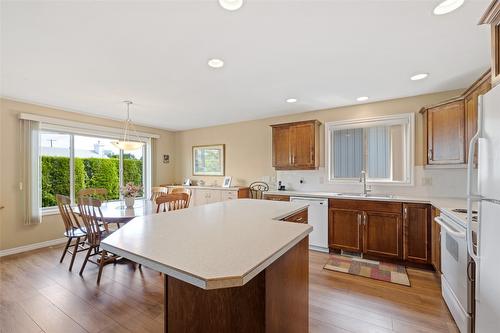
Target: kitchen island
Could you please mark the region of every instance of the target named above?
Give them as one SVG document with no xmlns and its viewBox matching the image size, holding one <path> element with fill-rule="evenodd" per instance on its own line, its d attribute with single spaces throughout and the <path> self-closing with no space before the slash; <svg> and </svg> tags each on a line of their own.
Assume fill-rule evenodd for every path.
<svg viewBox="0 0 500 333">
<path fill-rule="evenodd" d="M 136 218 L 102 241 L 102 248 L 165 274 L 165 332 L 308 332 L 308 235 L 313 228 L 306 224 L 286 222 L 281 221 L 308 208 L 302 203 L 277 202 L 261 200 L 241 199 L 194 207 L 182 210 L 145 216 Z"/>
</svg>

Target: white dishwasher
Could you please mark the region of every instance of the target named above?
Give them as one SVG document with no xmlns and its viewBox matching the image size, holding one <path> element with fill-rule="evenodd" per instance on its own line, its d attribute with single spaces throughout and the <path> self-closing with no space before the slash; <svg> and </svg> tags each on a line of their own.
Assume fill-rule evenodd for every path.
<svg viewBox="0 0 500 333">
<path fill-rule="evenodd" d="M 329 252 L 328 245 L 328 199 L 324 198 L 296 197 L 291 197 L 290 202 L 302 202 L 308 204 L 308 224 L 313 226 L 313 231 L 309 235 L 309 248 L 313 250 L 324 252 Z"/>
</svg>

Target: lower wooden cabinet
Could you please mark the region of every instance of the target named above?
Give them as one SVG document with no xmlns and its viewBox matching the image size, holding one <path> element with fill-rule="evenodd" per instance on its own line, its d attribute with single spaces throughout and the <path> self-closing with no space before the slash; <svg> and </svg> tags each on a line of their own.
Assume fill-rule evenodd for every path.
<svg viewBox="0 0 500 333">
<path fill-rule="evenodd" d="M 374 256 L 390 257 L 398 259 L 402 259 L 402 232 L 401 213 L 393 213 L 368 211 L 364 213 L 364 247 L 363 253 Z"/>
<path fill-rule="evenodd" d="M 286 195 L 282 195 L 268 194 L 264 194 L 264 200 L 281 201 L 290 201 L 290 197 Z"/>
<path fill-rule="evenodd" d="M 358 210 L 354 210 L 338 208 L 330 208 L 329 219 L 329 247 L 354 252 L 362 252 L 363 238 L 363 234 L 361 222 L 362 220 L 362 212 Z"/>
<path fill-rule="evenodd" d="M 372 256 L 400 259 L 402 258 L 402 233 L 401 210 L 401 203 L 389 202 L 382 202 L 363 200 L 329 199 L 329 247 L 333 249 L 338 249 L 361 253 Z"/>
<path fill-rule="evenodd" d="M 440 214 L 439 210 L 433 207 L 431 215 L 431 261 L 432 265 L 437 272 L 441 272 L 441 226 L 434 221 L 434 217 L 439 216 Z"/>
<path fill-rule="evenodd" d="M 373 257 L 383 259 L 390 259 L 412 263 L 427 265 L 431 263 L 431 206 L 427 204 L 361 200 L 329 199 L 329 229 L 328 240 L 330 249 L 362 253 L 368 257 Z"/>
<path fill-rule="evenodd" d="M 431 234 L 431 208 L 429 204 L 405 203 L 403 206 L 403 229 L 404 237 L 403 256 L 404 260 L 426 264 L 430 263 L 431 245 L 430 238 Z"/>
</svg>

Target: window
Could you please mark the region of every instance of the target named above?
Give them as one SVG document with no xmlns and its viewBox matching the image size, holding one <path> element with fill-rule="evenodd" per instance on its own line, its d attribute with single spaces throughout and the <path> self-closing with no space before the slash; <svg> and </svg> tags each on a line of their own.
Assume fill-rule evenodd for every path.
<svg viewBox="0 0 500 333">
<path fill-rule="evenodd" d="M 42 128 L 40 138 L 42 206 L 43 208 L 56 206 L 55 194 L 61 194 L 69 196 L 74 200 L 78 191 L 84 188 L 95 187 L 106 188 L 109 192 L 107 200 L 118 200 L 120 196 L 119 187 L 128 182 L 132 182 L 137 185 L 142 185 L 145 189 L 148 172 L 146 157 L 150 148 L 148 144 L 135 151 L 122 151 L 111 144 L 112 138 L 87 135 L 76 133 L 66 133 L 45 128 Z"/>
<path fill-rule="evenodd" d="M 414 114 L 404 114 L 402 115 L 390 116 L 363 120 L 332 122 L 326 124 L 326 139 L 328 171 L 329 181 L 334 182 L 349 182 L 358 181 L 362 171 L 366 171 L 368 182 L 397 183 L 407 184 L 412 183 L 413 173 L 413 130 Z"/>
</svg>

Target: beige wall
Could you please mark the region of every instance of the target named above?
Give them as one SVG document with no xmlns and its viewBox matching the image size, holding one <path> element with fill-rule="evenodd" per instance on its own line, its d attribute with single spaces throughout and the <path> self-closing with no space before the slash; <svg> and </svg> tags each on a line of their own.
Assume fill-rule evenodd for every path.
<svg viewBox="0 0 500 333">
<path fill-rule="evenodd" d="M 153 184 L 180 182 L 185 176 L 196 180 L 205 179 L 209 185 L 214 182 L 222 184 L 222 177 L 192 177 L 191 156 L 192 146 L 208 144 L 226 144 L 226 175 L 232 175 L 234 184 L 245 185 L 266 176 L 274 176 L 276 171 L 272 168 L 271 143 L 271 124 L 311 119 L 316 119 L 323 123 L 333 121 L 412 112 L 416 112 L 416 165 L 422 165 L 422 119 L 418 112 L 422 106 L 444 100 L 458 95 L 459 90 L 379 102 L 304 113 L 179 132 L 171 132 L 138 126 L 138 130 L 160 134 L 160 138 L 153 143 Z M 26 226 L 22 224 L 19 200 L 20 195 L 18 188 L 20 164 L 18 160 L 18 149 L 19 127 L 18 114 L 23 112 L 101 125 L 119 128 L 123 125 L 119 122 L 36 105 L 0 99 L 0 186 L 0 206 L 6 207 L 0 211 L 0 250 L 61 238 L 63 230 L 59 215 L 45 216 L 42 223 L 38 225 Z M 320 164 L 324 167 L 324 126 L 320 127 Z M 171 154 L 171 164 L 162 164 L 162 154 Z"/>
<path fill-rule="evenodd" d="M 253 181 L 262 179 L 262 177 L 276 175 L 272 165 L 272 133 L 269 125 L 273 124 L 312 119 L 318 119 L 322 124 L 326 122 L 412 112 L 417 113 L 416 120 L 416 134 L 415 161 L 416 165 L 423 165 L 422 117 L 418 112 L 422 106 L 445 100 L 458 95 L 462 91 L 456 90 L 445 92 L 418 96 L 332 109 L 308 112 L 297 114 L 199 129 L 180 132 L 176 133 L 175 171 L 177 181 L 182 181 L 186 176 L 196 180 L 203 179 L 209 184 L 216 182 L 221 185 L 222 177 L 193 177 L 191 167 L 192 163 L 191 152 L 192 146 L 208 144 L 226 144 L 226 175 L 233 176 L 233 183 L 239 185 L 247 185 Z M 323 124 L 320 128 L 320 164 L 324 167 L 324 127 Z"/>
<path fill-rule="evenodd" d="M 7 100 L 0 99 L 0 191 L 0 206 L 5 206 L 0 212 L 0 250 L 36 243 L 63 237 L 63 225 L 58 215 L 44 216 L 42 224 L 25 226 L 21 220 L 22 214 L 19 202 L 20 194 L 18 188 L 20 163 L 18 158 L 19 123 L 18 116 L 21 112 L 72 120 L 91 124 L 102 125 L 119 128 L 124 125 L 120 122 L 74 113 L 66 112 L 61 110 Z M 152 176 L 153 184 L 170 183 L 174 180 L 174 163 L 166 164 L 162 163 L 162 154 L 168 154 L 173 155 L 174 147 L 174 133 L 162 130 L 144 127 L 136 127 L 140 131 L 158 134 L 161 138 L 153 140 L 152 159 L 153 172 Z"/>
</svg>

